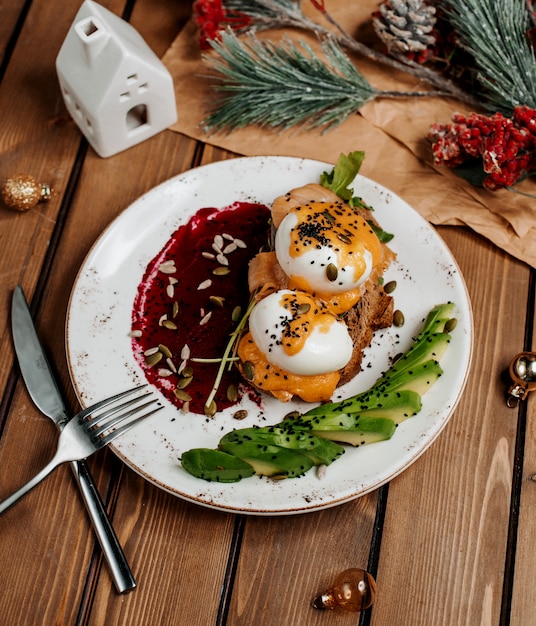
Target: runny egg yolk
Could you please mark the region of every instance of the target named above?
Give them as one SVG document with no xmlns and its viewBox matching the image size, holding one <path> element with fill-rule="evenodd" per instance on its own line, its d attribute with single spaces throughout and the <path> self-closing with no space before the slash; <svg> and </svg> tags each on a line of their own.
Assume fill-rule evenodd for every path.
<svg viewBox="0 0 536 626">
<path fill-rule="evenodd" d="M 282 290 L 273 293 L 259 301 L 252 310 L 249 321 L 249 331 L 239 342 L 238 355 L 242 363 L 251 362 L 253 371 L 250 381 L 259 388 L 271 392 L 281 400 L 285 401 L 296 395 L 309 402 L 330 399 L 340 378 L 339 370 L 345 366 L 352 356 L 353 344 L 346 325 L 329 312 L 323 302 L 305 293 L 288 290 Z"/>
<path fill-rule="evenodd" d="M 349 309 L 357 302 L 360 296 L 359 288 L 370 276 L 376 266 L 381 262 L 383 254 L 382 245 L 377 236 L 366 220 L 348 205 L 343 203 L 312 202 L 291 209 L 280 225 L 276 235 L 275 248 L 278 262 L 289 278 L 289 287 L 311 293 L 325 300 L 332 311 L 339 313 Z"/>
<path fill-rule="evenodd" d="M 249 319 L 249 328 L 255 342 L 269 361 L 289 372 L 299 375 L 315 375 L 338 370 L 345 366 L 351 357 L 353 346 L 346 324 L 329 312 L 323 302 L 303 292 L 282 290 L 273 293 L 259 301 L 252 310 Z"/>
</svg>

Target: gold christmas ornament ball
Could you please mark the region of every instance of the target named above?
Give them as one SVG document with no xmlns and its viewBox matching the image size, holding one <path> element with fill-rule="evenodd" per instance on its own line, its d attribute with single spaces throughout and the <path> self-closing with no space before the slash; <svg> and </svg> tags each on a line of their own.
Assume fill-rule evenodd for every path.
<svg viewBox="0 0 536 626">
<path fill-rule="evenodd" d="M 48 184 L 38 183 L 31 175 L 25 174 L 19 174 L 6 180 L 2 188 L 2 198 L 7 207 L 14 210 L 21 211 L 26 211 L 35 206 L 40 202 L 49 201 L 51 194 L 51 190 Z"/>
</svg>

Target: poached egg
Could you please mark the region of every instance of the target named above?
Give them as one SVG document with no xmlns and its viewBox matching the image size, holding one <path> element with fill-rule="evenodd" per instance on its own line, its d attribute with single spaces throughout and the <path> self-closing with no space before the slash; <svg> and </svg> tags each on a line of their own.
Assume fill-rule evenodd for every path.
<svg viewBox="0 0 536 626">
<path fill-rule="evenodd" d="M 275 253 L 279 264 L 289 279 L 289 287 L 310 293 L 325 300 L 331 311 L 341 313 L 350 309 L 360 298 L 360 286 L 369 279 L 373 270 L 382 260 L 382 245 L 374 231 L 364 218 L 348 205 L 340 202 L 327 202 L 317 201 L 303 204 L 291 208 L 279 225 L 275 239 Z"/>
<path fill-rule="evenodd" d="M 281 290 L 273 293 L 259 301 L 252 310 L 249 321 L 249 328 L 254 341 L 270 362 L 291 373 L 306 376 L 321 374 L 338 370 L 344 367 L 352 356 L 353 344 L 346 325 L 327 310 L 325 304 L 306 293 L 292 290 Z"/>
</svg>

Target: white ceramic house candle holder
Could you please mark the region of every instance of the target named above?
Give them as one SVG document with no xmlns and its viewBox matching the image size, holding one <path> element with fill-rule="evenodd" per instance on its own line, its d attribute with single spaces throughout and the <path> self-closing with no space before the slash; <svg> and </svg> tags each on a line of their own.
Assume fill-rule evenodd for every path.
<svg viewBox="0 0 536 626">
<path fill-rule="evenodd" d="M 62 94 L 67 110 L 90 144 L 101 157 L 107 157 L 133 146 L 167 128 L 177 120 L 177 114 L 173 81 L 167 69 L 134 28 L 124 20 L 91 0 L 84 1 L 69 31 L 56 59 L 56 68 Z"/>
</svg>

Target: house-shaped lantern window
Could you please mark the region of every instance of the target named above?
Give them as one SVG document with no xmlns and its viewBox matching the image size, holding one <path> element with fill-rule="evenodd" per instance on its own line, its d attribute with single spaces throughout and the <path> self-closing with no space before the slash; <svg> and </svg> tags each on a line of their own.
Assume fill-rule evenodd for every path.
<svg viewBox="0 0 536 626">
<path fill-rule="evenodd" d="M 107 157 L 133 146 L 167 128 L 176 121 L 177 115 L 173 81 L 167 69 L 132 26 L 108 10 L 91 0 L 86 0 L 81 7 L 64 41 L 56 60 L 56 68 L 63 99 L 69 113 L 96 152 L 102 157 Z"/>
</svg>

